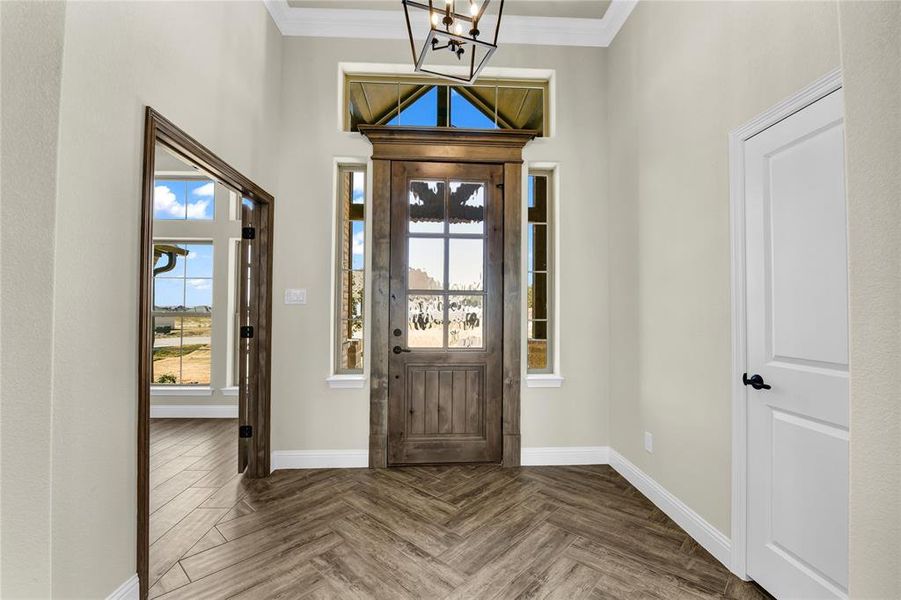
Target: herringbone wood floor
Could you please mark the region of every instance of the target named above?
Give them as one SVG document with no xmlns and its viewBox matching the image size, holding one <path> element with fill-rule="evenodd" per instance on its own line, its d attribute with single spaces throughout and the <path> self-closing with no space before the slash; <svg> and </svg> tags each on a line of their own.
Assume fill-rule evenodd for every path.
<svg viewBox="0 0 901 600">
<path fill-rule="evenodd" d="M 236 474 L 236 422 L 231 420 L 153 420 L 151 428 L 151 597 L 170 599 L 418 598 L 463 599 L 513 598 L 668 599 L 764 599 L 759 589 L 734 577 L 610 467 L 536 467 L 504 470 L 493 466 L 420 467 L 372 471 L 367 469 L 280 471 L 265 480 L 246 480 Z"/>
</svg>

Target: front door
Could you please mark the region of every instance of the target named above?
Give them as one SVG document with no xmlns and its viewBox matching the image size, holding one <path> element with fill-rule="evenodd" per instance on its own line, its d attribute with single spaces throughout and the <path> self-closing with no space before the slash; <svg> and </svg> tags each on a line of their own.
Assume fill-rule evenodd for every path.
<svg viewBox="0 0 901 600">
<path fill-rule="evenodd" d="M 842 91 L 838 90 L 746 141 L 745 149 L 748 392 L 748 574 L 778 598 L 847 598 L 848 583 L 849 421 L 848 349 L 847 209 L 845 201 Z"/>
<path fill-rule="evenodd" d="M 503 167 L 495 165 L 409 162 L 393 162 L 391 195 L 389 357 L 388 463 L 393 465 L 435 463 L 500 462 L 502 455 L 503 239 Z"/>
</svg>

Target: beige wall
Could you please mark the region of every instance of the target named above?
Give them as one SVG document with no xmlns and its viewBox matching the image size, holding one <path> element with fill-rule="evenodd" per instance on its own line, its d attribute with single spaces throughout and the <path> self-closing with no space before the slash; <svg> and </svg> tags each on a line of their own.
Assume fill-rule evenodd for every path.
<svg viewBox="0 0 901 600">
<path fill-rule="evenodd" d="M 901 598 L 901 403 L 899 366 L 901 362 L 901 191 L 901 4 L 893 2 L 847 3 L 841 5 L 840 14 L 846 109 L 847 187 L 849 204 L 851 412 L 850 590 L 852 598 Z"/>
<path fill-rule="evenodd" d="M 338 131 L 338 61 L 408 64 L 410 47 L 405 42 L 285 38 L 282 118 L 275 242 L 273 366 L 273 450 L 368 448 L 368 390 L 330 390 L 325 381 L 330 369 L 330 297 L 332 270 L 334 164 L 337 158 L 368 159 L 372 146 L 360 135 Z M 522 446 L 598 446 L 607 444 L 607 352 L 606 222 L 603 51 L 598 49 L 503 46 L 492 60 L 492 67 L 524 67 L 556 70 L 557 124 L 555 137 L 530 143 L 525 152 L 526 161 L 551 161 L 560 163 L 561 289 L 562 302 L 561 365 L 565 381 L 561 389 L 523 389 Z M 308 289 L 308 305 L 286 306 L 280 302 L 283 289 L 298 286 Z"/>
<path fill-rule="evenodd" d="M 52 586 L 54 598 L 103 598 L 135 572 L 135 470 L 137 277 L 143 121 L 144 105 L 152 105 L 252 179 L 271 191 L 275 187 L 274 150 L 280 72 L 281 38 L 260 2 L 186 3 L 78 3 L 69 4 L 66 15 L 56 216 L 55 257 L 53 368 Z"/>
<path fill-rule="evenodd" d="M 49 597 L 51 588 L 50 556 L 52 375 L 54 247 L 57 147 L 65 6 L 61 4 L 2 2 L 0 8 L 2 47 L 2 100 L 2 131 L 0 141 L 2 181 L 0 215 L 0 300 L 3 306 L 0 334 L 2 373 L 0 377 L 0 453 L 3 459 L 0 475 L 0 554 L 1 598 Z"/>
<path fill-rule="evenodd" d="M 839 65 L 837 6 L 830 2 L 640 2 L 616 38 L 608 54 L 611 233 L 611 440 L 613 447 L 728 536 L 730 532 L 730 372 L 731 366 L 728 132 Z M 643 431 L 654 434 L 654 454 L 643 450 Z"/>
</svg>

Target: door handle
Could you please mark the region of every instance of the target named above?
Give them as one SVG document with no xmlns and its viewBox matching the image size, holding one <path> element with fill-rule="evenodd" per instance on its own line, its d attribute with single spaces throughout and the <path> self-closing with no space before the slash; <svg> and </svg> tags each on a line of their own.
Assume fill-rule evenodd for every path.
<svg viewBox="0 0 901 600">
<path fill-rule="evenodd" d="M 748 374 L 744 372 L 742 380 L 745 386 L 749 385 L 756 390 L 760 390 L 763 389 L 767 390 L 771 389 L 771 386 L 765 383 L 761 375 L 757 374 L 752 375 L 749 379 Z"/>
<path fill-rule="evenodd" d="M 406 348 L 403 348 L 397 345 L 393 347 L 393 351 L 395 354 L 408 353 L 412 351 Z"/>
</svg>

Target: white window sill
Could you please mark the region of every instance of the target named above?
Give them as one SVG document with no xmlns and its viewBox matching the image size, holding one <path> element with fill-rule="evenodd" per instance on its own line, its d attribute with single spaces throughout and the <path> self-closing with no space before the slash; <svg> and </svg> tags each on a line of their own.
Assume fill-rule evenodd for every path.
<svg viewBox="0 0 901 600">
<path fill-rule="evenodd" d="M 208 397 L 212 395 L 212 389 L 207 386 L 151 386 L 151 396 L 193 396 L 195 397 L 204 396 Z"/>
<path fill-rule="evenodd" d="M 526 386 L 530 388 L 558 388 L 562 386 L 564 379 L 562 376 L 555 374 L 528 374 L 526 377 Z"/>
<path fill-rule="evenodd" d="M 220 390 L 223 397 L 239 397 L 239 388 L 236 386 L 231 386 L 229 387 L 225 387 Z"/>
<path fill-rule="evenodd" d="M 367 378 L 364 374 L 335 374 L 326 378 L 326 381 L 331 389 L 364 389 L 367 379 Z"/>
</svg>

